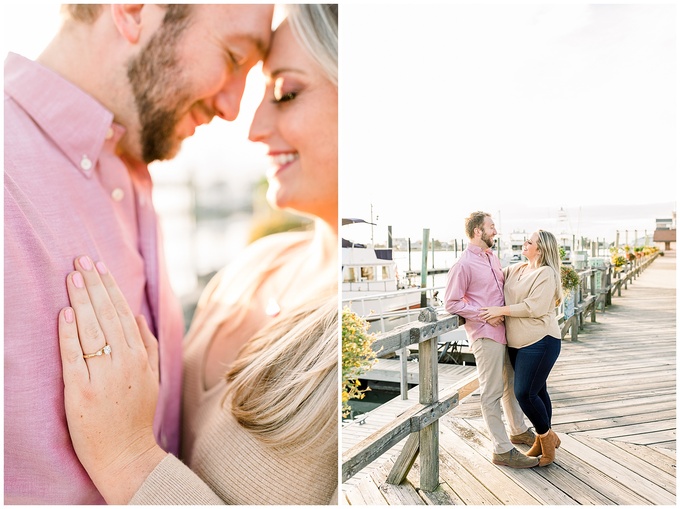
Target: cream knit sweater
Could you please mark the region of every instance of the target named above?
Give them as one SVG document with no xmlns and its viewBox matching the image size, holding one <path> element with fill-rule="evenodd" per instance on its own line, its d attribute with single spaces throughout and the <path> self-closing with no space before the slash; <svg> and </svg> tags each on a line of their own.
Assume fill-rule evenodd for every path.
<svg viewBox="0 0 680 509">
<path fill-rule="evenodd" d="M 514 348 L 520 348 L 528 346 L 541 340 L 547 335 L 560 339 L 561 333 L 556 314 L 556 284 L 553 269 L 546 265 L 528 273 L 525 270 L 527 263 L 520 263 L 504 268 L 505 277 L 504 292 L 506 305 L 510 310 L 510 314 L 505 318 L 506 335 L 508 346 Z"/>
<path fill-rule="evenodd" d="M 272 236 L 251 246 L 245 262 L 228 268 L 212 280 L 199 305 L 194 322 L 185 342 L 182 420 L 182 455 L 184 463 L 170 455 L 160 463 L 131 500 L 130 504 L 177 505 L 228 504 L 233 505 L 324 505 L 335 502 L 338 485 L 338 467 L 337 430 L 332 431 L 336 447 L 330 451 L 320 451 L 306 443 L 299 443 L 283 448 L 268 447 L 239 425 L 231 414 L 229 401 L 223 402 L 227 382 L 222 382 L 206 390 L 203 383 L 206 351 L 218 328 L 225 319 L 239 322 L 228 314 L 238 296 L 234 290 L 258 283 L 252 279 L 258 267 L 266 267 L 296 253 L 290 246 L 308 240 L 308 234 L 283 234 Z"/>
</svg>

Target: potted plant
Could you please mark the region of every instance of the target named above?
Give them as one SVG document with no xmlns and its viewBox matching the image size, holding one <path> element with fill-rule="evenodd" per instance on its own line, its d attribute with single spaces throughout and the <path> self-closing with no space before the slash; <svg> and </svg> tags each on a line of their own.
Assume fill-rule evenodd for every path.
<svg viewBox="0 0 680 509">
<path fill-rule="evenodd" d="M 579 275 L 573 267 L 562 265 L 561 268 L 561 280 L 564 297 L 564 318 L 567 319 L 574 315 L 575 297 L 575 291 L 578 287 L 580 283 Z"/>
<path fill-rule="evenodd" d="M 376 337 L 368 332 L 369 324 L 346 306 L 342 313 L 342 415 L 346 418 L 350 413 L 350 407 L 348 403 L 350 399 L 363 399 L 366 389 L 360 389 L 361 384 L 358 379 L 360 375 L 370 370 L 376 361 L 375 354 L 371 347 Z"/>
<path fill-rule="evenodd" d="M 626 258 L 622 255 L 618 254 L 614 254 L 611 258 L 611 262 L 614 266 L 617 271 L 622 269 L 621 268 L 628 262 L 626 262 Z"/>
</svg>

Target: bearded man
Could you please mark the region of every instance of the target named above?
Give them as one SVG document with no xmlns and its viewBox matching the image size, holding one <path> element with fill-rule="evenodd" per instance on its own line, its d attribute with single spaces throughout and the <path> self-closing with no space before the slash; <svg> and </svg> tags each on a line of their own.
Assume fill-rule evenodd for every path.
<svg viewBox="0 0 680 509">
<path fill-rule="evenodd" d="M 161 386 L 154 425 L 157 442 L 168 452 L 179 453 L 182 311 L 169 285 L 152 199 L 152 183 L 146 164 L 176 156 L 183 140 L 217 116 L 230 121 L 238 115 L 247 73 L 264 56 L 270 41 L 273 5 L 100 5 L 64 5 L 62 27 L 35 62 L 11 53 L 5 60 L 4 218 L 5 222 L 5 344 L 4 428 L 5 504 L 100 504 L 104 502 L 73 451 L 65 418 L 62 371 L 55 316 L 69 303 L 65 281 L 79 255 L 107 262 L 135 315 L 143 315 L 159 341 Z"/>
<path fill-rule="evenodd" d="M 445 295 L 445 309 L 466 319 L 465 328 L 478 371 L 482 415 L 490 433 L 493 451 L 491 460 L 494 464 L 517 468 L 530 468 L 538 465 L 538 459 L 524 455 L 514 447 L 512 443 L 533 445 L 536 436 L 525 423 L 524 415 L 514 394 L 514 373 L 509 359 L 503 319 L 499 317 L 485 321 L 479 316 L 483 307 L 504 305 L 504 274 L 499 260 L 492 250 L 497 232 L 491 215 L 479 210 L 470 214 L 465 220 L 465 231 L 470 241 L 460 258 L 449 270 Z M 502 418 L 501 405 L 511 431 L 511 437 L 507 434 Z"/>
</svg>

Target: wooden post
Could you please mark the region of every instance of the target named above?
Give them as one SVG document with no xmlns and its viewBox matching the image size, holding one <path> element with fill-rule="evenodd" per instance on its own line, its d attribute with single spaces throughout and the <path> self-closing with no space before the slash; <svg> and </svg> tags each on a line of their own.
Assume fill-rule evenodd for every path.
<svg viewBox="0 0 680 509">
<path fill-rule="evenodd" d="M 424 308 L 428 306 L 427 299 L 425 288 L 427 287 L 427 258 L 429 239 L 429 229 L 423 229 L 422 252 L 421 275 L 421 287 L 423 290 L 421 293 L 421 308 Z"/>
<path fill-rule="evenodd" d="M 439 484 L 439 421 L 437 420 L 420 431 L 420 489 L 430 492 L 436 490 Z M 438 337 L 436 336 L 419 344 L 419 402 L 424 405 L 430 405 L 438 401 L 438 372 L 437 345 Z"/>
<path fill-rule="evenodd" d="M 435 262 L 434 258 L 435 252 L 435 238 L 431 239 L 431 244 L 432 262 L 432 267 L 434 270 L 435 266 Z"/>
<path fill-rule="evenodd" d="M 414 463 L 419 451 L 419 433 L 411 433 L 408 438 L 407 441 L 397 459 L 396 459 L 393 467 L 386 479 L 387 484 L 399 485 L 405 480 Z"/>
<path fill-rule="evenodd" d="M 407 370 L 408 366 L 407 362 L 409 347 L 405 347 L 399 351 L 400 363 L 400 373 L 401 375 L 400 386 L 401 400 L 408 400 L 408 374 Z"/>
<path fill-rule="evenodd" d="M 408 269 L 410 273 L 412 271 L 411 260 L 411 240 L 412 239 L 408 238 L 407 246 L 408 254 Z"/>
<path fill-rule="evenodd" d="M 591 323 L 596 323 L 596 319 L 597 301 L 596 289 L 595 278 L 600 276 L 599 272 L 594 269 L 591 269 L 590 282 L 590 295 L 593 296 L 595 300 L 593 301 L 591 313 Z"/>
</svg>

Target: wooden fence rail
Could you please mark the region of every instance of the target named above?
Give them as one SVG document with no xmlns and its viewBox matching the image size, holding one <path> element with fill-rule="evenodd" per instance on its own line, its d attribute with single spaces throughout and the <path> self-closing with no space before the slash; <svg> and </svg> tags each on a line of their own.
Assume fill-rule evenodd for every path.
<svg viewBox="0 0 680 509">
<path fill-rule="evenodd" d="M 622 288 L 627 289 L 629 283 L 632 284 L 642 271 L 650 265 L 661 253 L 657 252 L 650 255 L 628 262 L 624 266 L 617 269 L 613 266 L 589 268 L 578 272 L 580 282 L 575 292 L 574 314 L 570 316 L 565 316 L 565 307 L 563 303 L 558 310 L 558 320 L 561 326 L 562 340 L 569 335 L 569 339 L 578 340 L 578 332 L 582 330 L 588 317 L 592 323 L 596 323 L 596 314 L 598 310 L 605 312 L 606 306 L 611 305 L 614 293 L 620 297 Z M 596 278 L 600 278 L 600 286 L 596 282 Z"/>
<path fill-rule="evenodd" d="M 409 346 L 417 344 L 419 349 L 419 403 L 343 453 L 342 462 L 342 478 L 344 482 L 407 437 L 409 437 L 387 479 L 390 484 L 400 484 L 406 477 L 418 454 L 420 454 L 420 488 L 425 491 L 434 491 L 439 483 L 439 418 L 457 406 L 460 389 L 475 379 L 477 374 L 463 380 L 439 394 L 438 379 L 438 339 L 440 335 L 458 328 L 465 321 L 456 315 L 438 313 L 428 306 L 421 311 L 417 321 L 406 324 L 386 333 L 378 334 L 372 348 L 382 356 L 400 351 L 404 352 Z M 598 306 L 604 311 L 615 293 L 620 296 L 622 287 L 626 289 L 659 254 L 655 254 L 630 262 L 617 271 L 613 267 L 589 268 L 579 272 L 580 283 L 575 296 L 574 314 L 566 319 L 562 308 L 557 310 L 564 339 L 568 333 L 571 340 L 577 340 L 579 330 L 583 328 L 587 316 L 595 323 Z M 596 277 L 601 277 L 599 288 L 596 282 Z M 406 363 L 406 355 L 402 355 L 402 362 Z"/>
</svg>

